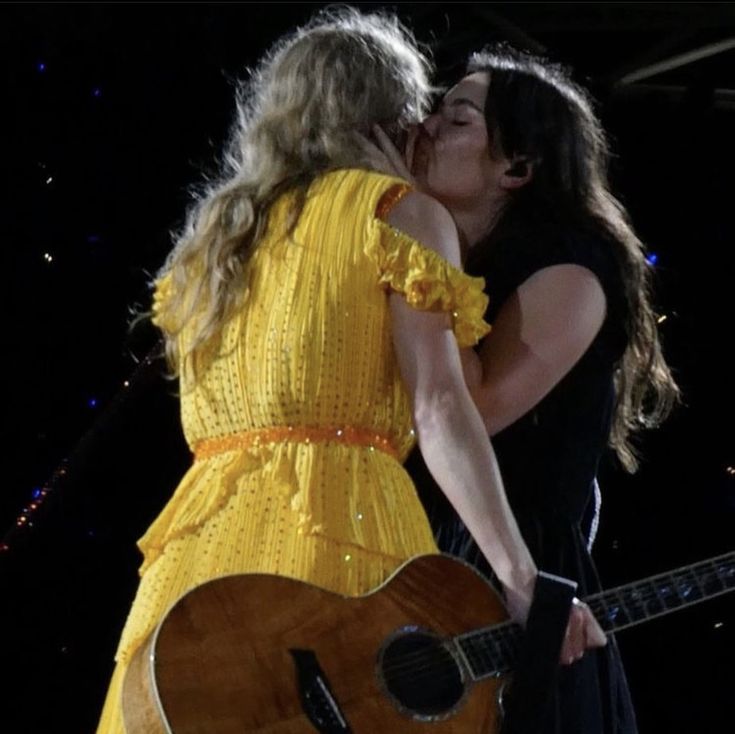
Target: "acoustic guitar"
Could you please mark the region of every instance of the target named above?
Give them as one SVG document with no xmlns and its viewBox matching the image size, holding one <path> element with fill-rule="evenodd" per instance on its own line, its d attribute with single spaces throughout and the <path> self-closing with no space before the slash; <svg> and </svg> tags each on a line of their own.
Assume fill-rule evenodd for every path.
<svg viewBox="0 0 735 734">
<path fill-rule="evenodd" d="M 124 681 L 123 710 L 127 734 L 414 734 L 491 734 L 498 730 L 503 684 L 512 669 L 523 630 L 509 621 L 499 596 L 484 577 L 465 562 L 447 555 L 424 555 L 409 561 L 379 588 L 361 597 L 344 597 L 289 578 L 260 574 L 242 574 L 220 577 L 195 588 L 176 603 L 132 659 Z M 735 552 L 599 593 L 585 600 L 606 632 L 614 632 L 735 589 Z"/>
</svg>

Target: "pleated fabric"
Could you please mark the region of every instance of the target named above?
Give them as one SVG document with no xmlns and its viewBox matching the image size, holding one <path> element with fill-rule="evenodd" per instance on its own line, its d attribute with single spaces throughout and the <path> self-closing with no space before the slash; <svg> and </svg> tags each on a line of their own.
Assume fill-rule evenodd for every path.
<svg viewBox="0 0 735 734">
<path fill-rule="evenodd" d="M 385 224 L 386 201 L 397 201 L 407 185 L 399 179 L 363 170 L 347 169 L 328 173 L 312 182 L 295 227 L 289 227 L 297 197 L 286 193 L 272 207 L 267 228 L 247 268 L 249 288 L 239 308 L 224 323 L 216 352 L 195 375 L 183 368 L 180 378 L 181 421 L 195 459 L 171 498 L 139 542 L 143 557 L 140 585 L 118 646 L 116 666 L 97 734 L 122 734 L 121 689 L 125 668 L 135 650 L 159 624 L 172 604 L 193 587 L 226 574 L 261 572 L 290 576 L 345 595 L 361 595 L 382 584 L 407 558 L 438 551 L 426 515 L 402 463 L 415 443 L 408 395 L 401 380 L 393 348 L 388 296 L 391 291 L 402 293 L 414 308 L 446 312 L 461 346 L 473 345 L 490 329 L 482 319 L 487 303 L 483 279 L 467 276 L 422 244 Z M 169 276 L 162 276 L 154 294 L 154 321 L 163 328 L 173 316 L 165 307 L 173 286 Z M 184 328 L 179 345 L 184 352 L 189 336 Z"/>
</svg>

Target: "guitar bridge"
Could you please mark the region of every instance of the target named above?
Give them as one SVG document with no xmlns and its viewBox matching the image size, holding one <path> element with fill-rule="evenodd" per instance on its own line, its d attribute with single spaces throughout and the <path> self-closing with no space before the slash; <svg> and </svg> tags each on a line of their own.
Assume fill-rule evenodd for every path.
<svg viewBox="0 0 735 734">
<path fill-rule="evenodd" d="M 290 649 L 297 671 L 300 699 L 304 712 L 310 721 L 321 734 L 352 734 L 352 731 L 329 686 L 327 679 L 320 666 L 314 652 L 310 650 Z"/>
</svg>

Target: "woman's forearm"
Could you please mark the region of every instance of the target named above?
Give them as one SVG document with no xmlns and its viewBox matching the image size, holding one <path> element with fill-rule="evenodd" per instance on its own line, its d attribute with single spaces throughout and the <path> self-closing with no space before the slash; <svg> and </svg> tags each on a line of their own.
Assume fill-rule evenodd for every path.
<svg viewBox="0 0 735 734">
<path fill-rule="evenodd" d="M 414 411 L 419 444 L 428 468 L 454 507 L 502 583 L 520 593 L 531 593 L 537 570 L 535 564 L 521 535 L 506 496 L 494 452 L 488 440 L 484 425 L 466 389 L 440 391 L 416 406 Z"/>
</svg>

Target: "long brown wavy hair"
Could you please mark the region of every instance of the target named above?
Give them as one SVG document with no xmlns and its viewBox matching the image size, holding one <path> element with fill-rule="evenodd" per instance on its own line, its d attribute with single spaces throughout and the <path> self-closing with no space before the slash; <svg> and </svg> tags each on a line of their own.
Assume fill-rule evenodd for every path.
<svg viewBox="0 0 735 734">
<path fill-rule="evenodd" d="M 652 269 L 646 258 L 646 249 L 635 233 L 623 206 L 610 191 L 607 175 L 610 153 L 607 137 L 595 113 L 590 93 L 572 80 L 571 72 L 562 66 L 502 43 L 471 56 L 466 73 L 490 72 L 491 78 L 484 112 L 491 143 L 507 157 L 521 156 L 534 163 L 534 176 L 514 194 L 486 241 L 475 249 L 489 248 L 497 237 L 521 232 L 539 218 L 573 228 L 595 231 L 612 247 L 623 285 L 628 344 L 615 374 L 616 404 L 609 442 L 624 467 L 633 473 L 638 467 L 638 458 L 631 439 L 637 431 L 659 425 L 679 399 L 679 390 L 662 353 L 656 314 L 652 306 L 651 287 Z"/>
<path fill-rule="evenodd" d="M 236 120 L 225 151 L 221 176 L 203 189 L 188 211 L 185 224 L 156 280 L 167 278 L 166 297 L 157 300 L 155 320 L 164 333 L 166 357 L 173 374 L 178 374 L 184 364 L 194 365 L 193 355 L 216 339 L 221 326 L 235 305 L 247 297 L 246 266 L 264 231 L 270 206 L 284 191 L 297 191 L 294 224 L 311 180 L 327 170 L 352 167 L 369 167 L 359 134 L 368 136 L 375 123 L 395 135 L 425 116 L 430 106 L 432 65 L 411 34 L 392 13 L 376 12 L 365 14 L 351 8 L 321 11 L 306 25 L 277 41 L 245 82 L 239 85 L 236 96 Z M 186 353 L 181 354 L 179 335 L 187 329 Z"/>
</svg>

